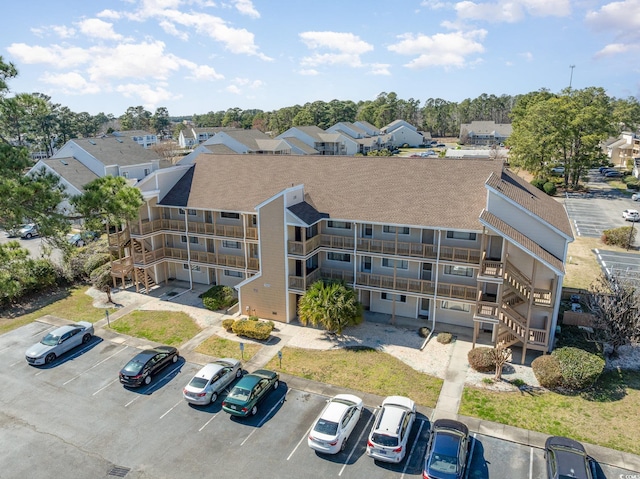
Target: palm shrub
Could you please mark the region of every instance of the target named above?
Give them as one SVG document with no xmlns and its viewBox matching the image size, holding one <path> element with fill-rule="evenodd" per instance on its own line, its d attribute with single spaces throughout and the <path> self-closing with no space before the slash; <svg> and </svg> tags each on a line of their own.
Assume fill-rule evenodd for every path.
<svg viewBox="0 0 640 479">
<path fill-rule="evenodd" d="M 229 287 L 230 286 L 215 285 L 203 294 L 202 295 L 203 304 L 205 308 L 215 311 L 228 308 L 237 302 L 233 288 Z"/>
<path fill-rule="evenodd" d="M 560 364 L 557 357 L 552 355 L 544 355 L 537 358 L 532 362 L 531 366 L 535 376 L 541 386 L 550 389 L 554 388 L 560 385 L 562 381 L 562 376 L 560 368 Z"/>
<path fill-rule="evenodd" d="M 602 358 L 594 354 L 578 348 L 570 347 L 563 347 L 553 351 L 552 355 L 558 360 L 560 371 L 562 378 L 561 385 L 566 388 L 574 390 L 581 390 L 592 386 L 604 370 L 605 362 Z"/>
<path fill-rule="evenodd" d="M 487 347 L 477 347 L 470 350 L 468 354 L 468 361 L 470 366 L 475 370 L 479 372 L 491 372 L 495 370 L 496 364 L 493 352 L 493 348 Z"/>
<path fill-rule="evenodd" d="M 298 306 L 298 318 L 303 325 L 310 324 L 314 326 L 319 326 L 329 331 L 341 334 L 343 329 L 348 326 L 358 324 L 362 321 L 363 313 L 362 305 L 357 301 L 355 291 L 341 282 L 319 280 L 312 284 L 300 300 Z"/>
</svg>

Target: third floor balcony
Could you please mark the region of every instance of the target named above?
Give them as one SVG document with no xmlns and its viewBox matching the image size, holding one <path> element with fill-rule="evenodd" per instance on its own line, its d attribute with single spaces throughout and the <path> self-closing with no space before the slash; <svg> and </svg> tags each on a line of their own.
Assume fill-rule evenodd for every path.
<svg viewBox="0 0 640 479">
<path fill-rule="evenodd" d="M 258 240 L 257 227 L 249 227 L 245 230 L 242 226 L 234 225 L 228 225 L 189 221 L 188 226 L 189 233 L 216 236 L 229 238 Z M 187 231 L 185 221 L 172 219 L 158 219 L 154 220 L 149 220 L 130 224 L 131 235 L 140 236 L 165 231 L 180 233 L 184 233 Z"/>
</svg>

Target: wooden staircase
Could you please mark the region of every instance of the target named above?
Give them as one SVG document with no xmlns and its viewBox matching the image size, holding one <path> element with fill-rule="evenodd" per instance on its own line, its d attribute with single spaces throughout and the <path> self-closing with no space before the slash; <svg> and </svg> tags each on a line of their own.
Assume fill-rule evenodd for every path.
<svg viewBox="0 0 640 479">
<path fill-rule="evenodd" d="M 155 281 L 148 271 L 142 268 L 135 268 L 134 274 L 135 276 L 136 292 L 145 291 L 143 292 L 149 293 L 151 289 L 156 285 Z M 142 283 L 143 287 L 141 290 L 138 286 Z"/>
</svg>

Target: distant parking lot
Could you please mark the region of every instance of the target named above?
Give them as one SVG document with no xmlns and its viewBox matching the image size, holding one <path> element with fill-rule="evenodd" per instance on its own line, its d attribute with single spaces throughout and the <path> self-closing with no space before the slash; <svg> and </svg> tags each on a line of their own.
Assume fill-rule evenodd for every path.
<svg viewBox="0 0 640 479">
<path fill-rule="evenodd" d="M 398 465 L 378 464 L 365 455 L 367 437 L 377 406 L 368 404 L 344 451 L 334 456 L 324 456 L 308 448 L 306 442 L 311 424 L 325 404 L 326 397 L 290 388 L 284 382 L 261 404 L 257 416 L 246 419 L 232 418 L 221 410 L 220 399 L 208 407 L 192 407 L 182 398 L 181 389 L 201 366 L 181 360 L 154 378 L 151 384 L 136 390 L 123 389 L 117 378 L 118 370 L 138 351 L 124 341 L 105 341 L 96 337 L 88 344 L 42 368 L 30 367 L 24 359 L 24 350 L 53 328 L 45 323 L 35 322 L 0 337 L 0 358 L 5 366 L 0 371 L 3 386 L 0 390 L 0 456 L 3 477 L 52 478 L 113 478 L 241 477 L 250 478 L 391 478 L 420 477 L 430 424 L 429 418 L 420 413 L 412 431 L 406 459 Z M 473 444 L 468 478 L 545 478 L 542 450 L 476 434 Z M 604 469 L 606 477 L 617 478 L 624 470 Z"/>
</svg>

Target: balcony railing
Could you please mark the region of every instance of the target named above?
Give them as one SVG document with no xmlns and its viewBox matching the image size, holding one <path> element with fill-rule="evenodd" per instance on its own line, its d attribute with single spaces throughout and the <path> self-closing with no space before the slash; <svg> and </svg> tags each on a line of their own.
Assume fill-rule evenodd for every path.
<svg viewBox="0 0 640 479">
<path fill-rule="evenodd" d="M 288 241 L 288 253 L 294 255 L 304 256 L 312 252 L 321 247 L 343 250 L 354 251 L 354 238 L 350 236 L 328 235 L 324 234 L 315 236 L 303 242 L 301 241 Z"/>
<path fill-rule="evenodd" d="M 485 277 L 498 279 L 502 279 L 504 274 L 504 263 L 499 260 L 486 259 L 486 253 L 482 253 L 481 265 L 480 270 L 477 277 Z"/>
<path fill-rule="evenodd" d="M 353 273 L 350 271 L 334 269 L 320 268 L 309 273 L 306 277 L 296 276 L 289 276 L 289 288 L 299 291 L 305 291 L 316 281 L 320 279 L 336 280 L 343 281 L 348 284 L 353 283 Z"/>
<path fill-rule="evenodd" d="M 108 246 L 111 248 L 120 248 L 128 242 L 130 238 L 129 231 L 125 229 L 124 231 L 120 231 L 113 233 L 108 234 Z"/>
<path fill-rule="evenodd" d="M 259 270 L 259 260 L 256 258 L 249 258 L 247 263 L 244 256 L 219 254 L 208 252 L 191 250 L 190 255 L 191 263 L 198 263 L 215 266 L 242 268 L 257 271 Z M 165 247 L 140 253 L 134 250 L 133 259 L 136 265 L 147 265 L 163 259 L 173 259 L 186 262 L 189 261 L 189 252 L 185 249 Z"/>
<path fill-rule="evenodd" d="M 184 220 L 166 219 L 157 219 L 138 223 L 132 223 L 130 227 L 133 235 L 144 235 L 164 231 L 168 231 L 186 233 L 186 226 Z M 245 231 L 242 226 L 232 225 L 225 225 L 199 222 L 189 221 L 188 224 L 190 233 L 243 239 L 241 238 L 245 238 Z M 246 230 L 246 238 L 254 240 L 258 238 L 256 227 L 248 227 Z"/>
<path fill-rule="evenodd" d="M 119 276 L 128 274 L 129 272 L 133 270 L 133 259 L 130 257 L 126 257 L 121 259 L 116 260 L 111 263 L 111 272 L 112 276 Z"/>
<path fill-rule="evenodd" d="M 381 289 L 393 290 L 399 293 L 412 293 L 433 296 L 436 291 L 435 282 L 424 280 L 383 275 L 359 272 L 357 275 L 356 285 L 359 286 Z M 449 298 L 469 300 L 475 300 L 477 289 L 473 287 L 443 283 L 439 283 L 437 290 L 438 296 Z"/>
<path fill-rule="evenodd" d="M 426 258 L 435 259 L 437 256 L 437 245 L 429 244 L 406 242 L 401 242 L 381 240 L 365 238 L 358 238 L 357 250 L 361 253 L 364 252 L 412 257 L 419 258 Z"/>
</svg>

